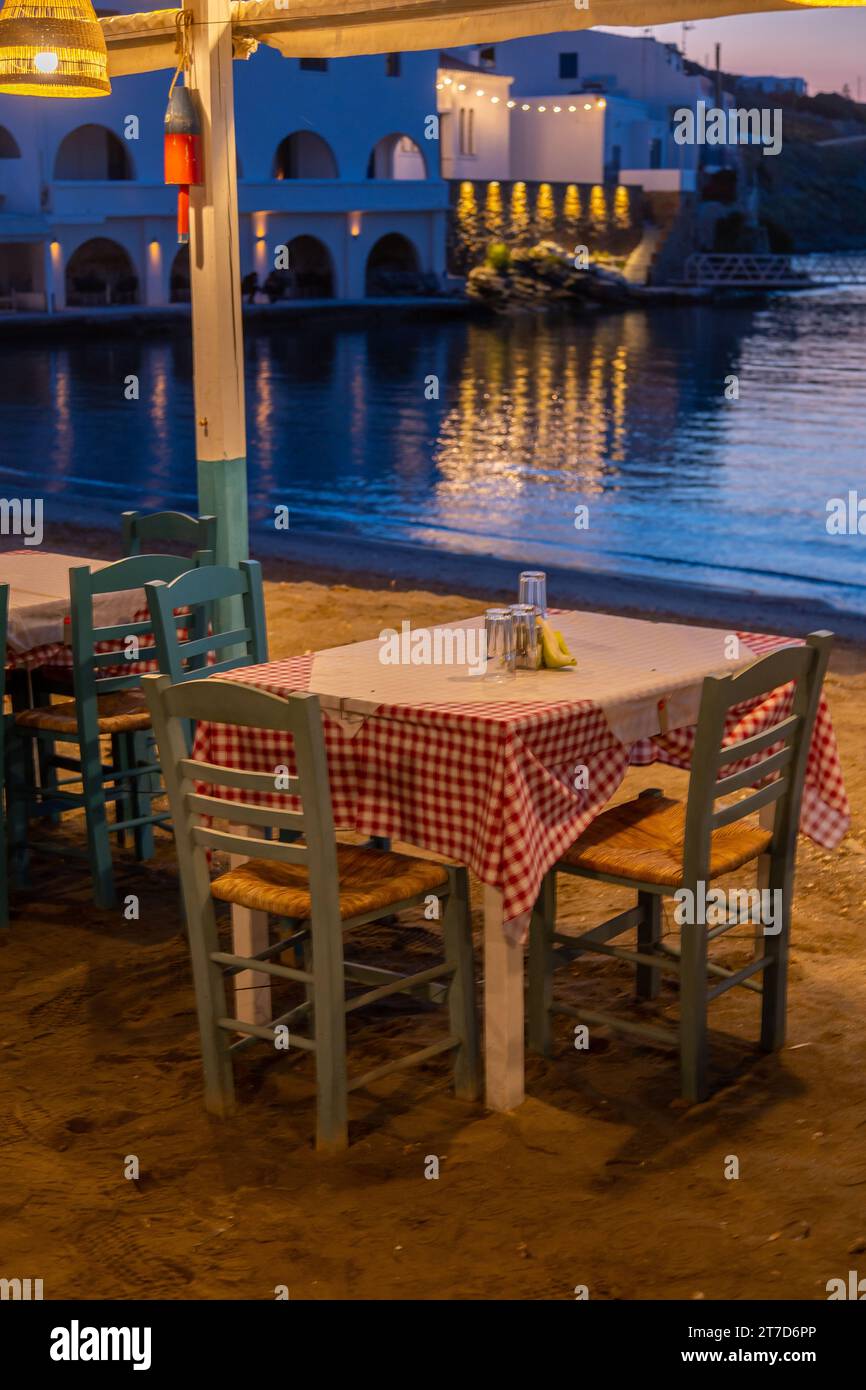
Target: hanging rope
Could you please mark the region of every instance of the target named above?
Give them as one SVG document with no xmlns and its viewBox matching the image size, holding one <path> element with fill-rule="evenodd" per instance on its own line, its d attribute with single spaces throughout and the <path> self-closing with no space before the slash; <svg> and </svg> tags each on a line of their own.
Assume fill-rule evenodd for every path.
<svg viewBox="0 0 866 1390">
<path fill-rule="evenodd" d="M 175 52 L 177 59 L 177 66 L 169 90 L 170 99 L 178 79 L 182 72 L 186 74 L 190 71 L 192 64 L 192 46 L 191 37 L 192 15 L 190 11 L 181 9 L 176 13 L 175 20 L 176 33 L 175 46 Z"/>
</svg>

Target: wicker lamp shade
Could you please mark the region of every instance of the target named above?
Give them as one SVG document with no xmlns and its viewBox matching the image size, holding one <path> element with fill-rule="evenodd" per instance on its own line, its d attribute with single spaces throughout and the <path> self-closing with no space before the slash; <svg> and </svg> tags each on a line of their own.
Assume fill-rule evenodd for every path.
<svg viewBox="0 0 866 1390">
<path fill-rule="evenodd" d="M 89 0 L 6 0 L 0 19 L 0 93 L 54 97 L 93 97 L 110 93 L 111 88 L 107 73 L 107 51 L 102 29 Z"/>
</svg>

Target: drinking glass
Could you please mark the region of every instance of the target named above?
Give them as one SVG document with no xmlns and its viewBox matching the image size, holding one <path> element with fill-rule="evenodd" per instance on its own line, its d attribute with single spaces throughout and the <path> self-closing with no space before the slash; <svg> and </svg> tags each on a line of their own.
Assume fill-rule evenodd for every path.
<svg viewBox="0 0 866 1390">
<path fill-rule="evenodd" d="M 538 611 L 535 605 L 527 604 L 511 605 L 511 611 L 514 627 L 514 637 L 517 669 L 536 670 L 541 664 L 541 636 L 537 621 Z"/>
<path fill-rule="evenodd" d="M 506 608 L 490 608 L 485 612 L 485 628 L 487 661 L 483 679 L 490 681 L 504 681 L 515 676 L 514 624 L 510 610 Z"/>
<path fill-rule="evenodd" d="M 519 580 L 519 605 L 534 605 L 542 618 L 546 618 L 547 612 L 546 573 L 542 571 L 525 571 L 520 573 Z"/>
</svg>

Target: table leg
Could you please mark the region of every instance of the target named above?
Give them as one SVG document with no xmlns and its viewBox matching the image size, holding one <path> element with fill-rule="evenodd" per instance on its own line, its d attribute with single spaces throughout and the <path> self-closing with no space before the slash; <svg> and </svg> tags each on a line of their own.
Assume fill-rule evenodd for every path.
<svg viewBox="0 0 866 1390">
<path fill-rule="evenodd" d="M 503 904 L 500 890 L 484 885 L 484 993 L 486 1100 L 488 1108 L 501 1111 L 513 1109 L 524 1100 L 524 955 L 522 945 L 508 940 L 503 932 Z"/>
<path fill-rule="evenodd" d="M 757 863 L 757 888 L 762 891 L 770 886 L 770 875 L 771 857 L 769 853 L 759 856 Z M 770 802 L 759 810 L 758 816 L 760 828 L 772 831 L 774 828 L 778 802 Z M 763 925 L 759 923 L 754 926 L 754 943 L 756 955 L 763 955 L 764 947 Z"/>
<path fill-rule="evenodd" d="M 235 1017 L 246 1023 L 264 1023 L 271 1018 L 271 997 L 270 978 L 266 973 L 244 970 L 235 976 Z M 266 948 L 269 942 L 268 913 L 233 905 L 231 910 L 233 950 L 236 954 L 250 956 Z M 229 829 L 236 835 L 249 835 L 249 827 L 232 824 Z M 232 869 L 245 862 L 247 856 L 231 855 L 230 861 Z"/>
</svg>

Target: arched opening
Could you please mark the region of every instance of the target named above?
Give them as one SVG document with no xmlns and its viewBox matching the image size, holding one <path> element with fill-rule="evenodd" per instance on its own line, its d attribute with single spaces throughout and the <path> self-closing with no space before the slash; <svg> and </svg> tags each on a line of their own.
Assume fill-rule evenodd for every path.
<svg viewBox="0 0 866 1390">
<path fill-rule="evenodd" d="M 55 161 L 53 177 L 57 180 L 117 181 L 133 179 L 133 172 L 130 157 L 123 141 L 113 131 L 98 125 L 90 124 L 79 127 L 68 134 L 60 144 Z"/>
<path fill-rule="evenodd" d="M 179 247 L 174 257 L 170 271 L 169 284 L 169 297 L 171 303 L 189 303 L 191 298 L 190 261 L 189 244 L 184 244 Z"/>
<path fill-rule="evenodd" d="M 418 293 L 422 280 L 417 253 L 412 243 L 404 235 L 392 233 L 384 236 L 375 243 L 367 257 L 365 292 L 367 296 L 375 297 Z"/>
<path fill-rule="evenodd" d="M 299 235 L 288 242 L 288 269 L 271 270 L 261 287 L 271 303 L 284 298 L 296 299 L 332 298 L 334 294 L 334 283 L 332 261 L 327 246 L 317 238 L 309 235 Z"/>
<path fill-rule="evenodd" d="M 367 178 L 373 178 L 404 180 L 422 180 L 427 178 L 426 162 L 419 146 L 408 135 L 398 133 L 388 135 L 379 140 L 371 153 L 368 163 Z"/>
<path fill-rule="evenodd" d="M 273 177 L 278 180 L 291 179 L 334 179 L 338 177 L 337 163 L 331 147 L 322 137 L 312 131 L 297 131 L 284 138 L 280 144 L 275 155 Z"/>
<path fill-rule="evenodd" d="M 125 249 L 116 242 L 106 238 L 94 238 L 82 244 L 69 259 L 66 269 L 66 302 L 69 307 L 90 307 L 100 305 L 134 304 L 138 302 L 138 279 L 131 260 Z"/>
<path fill-rule="evenodd" d="M 15 139 L 11 133 L 7 128 L 0 126 L 0 159 L 13 159 L 21 157 L 20 149 Z"/>
</svg>

